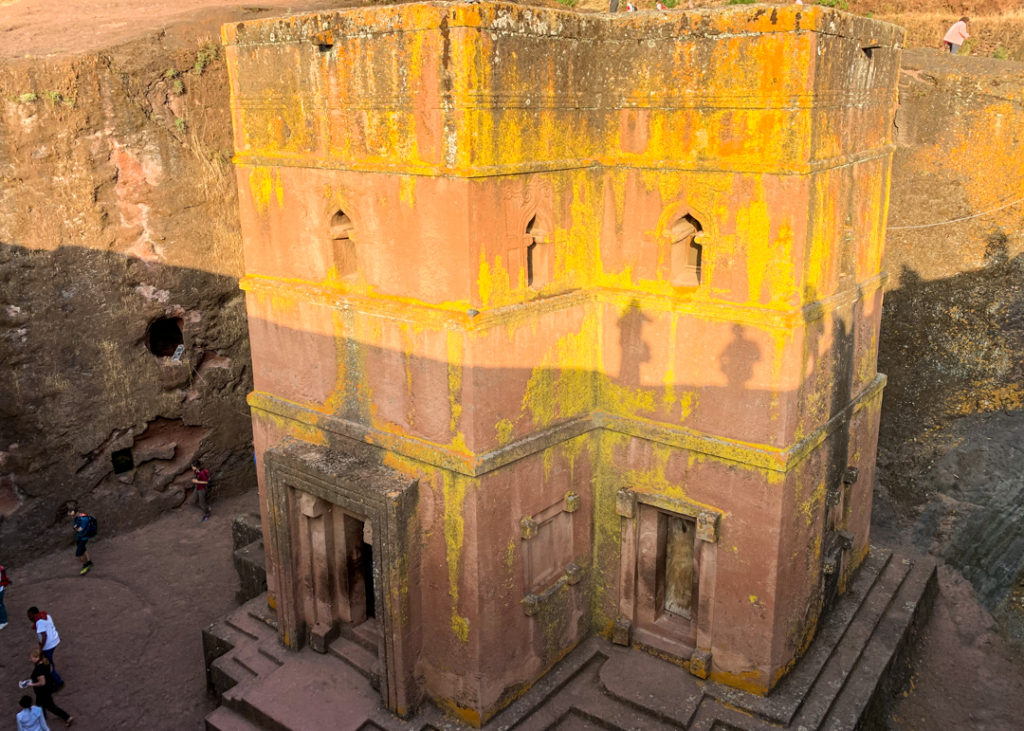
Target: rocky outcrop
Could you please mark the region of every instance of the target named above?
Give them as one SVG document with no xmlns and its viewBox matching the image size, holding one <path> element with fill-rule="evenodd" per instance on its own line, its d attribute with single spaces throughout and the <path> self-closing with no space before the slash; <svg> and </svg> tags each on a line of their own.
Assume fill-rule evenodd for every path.
<svg viewBox="0 0 1024 731">
<path fill-rule="evenodd" d="M 12 61 L 0 69 L 0 394 L 0 536 L 6 561 L 70 540 L 70 531 L 60 521 L 60 506 L 72 499 L 99 517 L 104 534 L 137 525 L 182 504 L 191 485 L 190 461 L 200 457 L 211 470 L 215 493 L 231 494 L 254 486 L 250 423 L 245 398 L 252 386 L 245 309 L 236 281 L 241 268 L 225 74 L 216 42 L 195 40 L 198 30 L 174 40 L 164 33 L 101 53 L 68 59 Z"/>
</svg>

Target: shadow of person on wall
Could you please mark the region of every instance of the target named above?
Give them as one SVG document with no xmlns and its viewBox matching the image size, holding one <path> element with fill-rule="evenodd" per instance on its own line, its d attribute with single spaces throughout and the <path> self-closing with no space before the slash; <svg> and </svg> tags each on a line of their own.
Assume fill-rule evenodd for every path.
<svg viewBox="0 0 1024 731">
<path fill-rule="evenodd" d="M 733 338 L 718 357 L 721 370 L 726 377 L 730 387 L 742 388 L 752 377 L 753 367 L 761 358 L 761 349 L 757 343 L 744 337 L 744 327 L 737 323 L 732 326 Z"/>
<path fill-rule="evenodd" d="M 620 331 L 619 340 L 621 355 L 619 379 L 629 385 L 640 385 L 640 364 L 651 361 L 651 349 L 643 337 L 643 328 L 645 323 L 651 322 L 651 318 L 644 314 L 637 300 L 632 300 L 627 308 L 618 321 L 618 326 Z"/>
</svg>

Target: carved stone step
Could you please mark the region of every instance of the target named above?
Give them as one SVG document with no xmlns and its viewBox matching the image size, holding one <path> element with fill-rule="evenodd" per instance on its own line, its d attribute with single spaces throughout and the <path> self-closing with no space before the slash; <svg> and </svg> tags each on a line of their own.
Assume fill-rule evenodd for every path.
<svg viewBox="0 0 1024 731">
<path fill-rule="evenodd" d="M 376 651 L 371 652 L 359 643 L 342 636 L 333 641 L 329 646 L 329 653 L 341 659 L 368 679 L 374 689 L 379 688 L 380 664 Z"/>
<path fill-rule="evenodd" d="M 886 699 L 897 691 L 909 674 L 909 667 L 900 661 L 919 628 L 927 621 L 937 589 L 936 563 L 928 557 L 911 562 L 911 570 L 890 603 L 874 630 L 858 662 L 820 728 L 835 731 L 857 727 L 881 727 L 884 723 Z"/>
<path fill-rule="evenodd" d="M 380 633 L 376 619 L 371 618 L 355 626 L 343 624 L 341 628 L 341 635 L 357 643 L 369 652 L 377 655 L 379 648 Z"/>
<path fill-rule="evenodd" d="M 255 676 L 267 676 L 282 665 L 275 659 L 260 651 L 258 645 L 247 645 L 235 649 L 229 655 L 233 660 Z"/>
<path fill-rule="evenodd" d="M 260 727 L 254 724 L 250 721 L 237 713 L 226 706 L 220 706 L 205 717 L 204 722 L 206 731 L 261 731 Z"/>
</svg>

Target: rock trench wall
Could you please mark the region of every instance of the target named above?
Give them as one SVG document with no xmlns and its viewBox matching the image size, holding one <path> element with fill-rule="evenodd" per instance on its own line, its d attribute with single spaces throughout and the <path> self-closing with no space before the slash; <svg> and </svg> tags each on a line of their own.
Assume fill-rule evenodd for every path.
<svg viewBox="0 0 1024 731">
<path fill-rule="evenodd" d="M 880 500 L 897 506 L 895 523 L 876 504 L 875 521 L 879 528 L 942 556 L 969 578 L 990 610 L 997 606 L 1024 566 L 1024 535 L 1019 496 L 1024 477 L 1018 438 L 1024 429 L 1024 365 L 1024 132 L 1024 64 L 978 58 L 952 58 L 929 49 L 904 52 L 885 266 L 891 277 L 884 305 L 879 367 L 889 378 L 883 405 L 879 452 Z"/>
<path fill-rule="evenodd" d="M 200 457 L 212 470 L 216 491 L 226 495 L 254 486 L 250 422 L 245 398 L 252 385 L 244 302 L 236 282 L 241 268 L 226 86 L 219 46 L 187 34 L 180 41 L 159 35 L 99 54 L 63 60 L 12 61 L 0 68 L 0 394 L 0 541 L 6 562 L 70 541 L 70 528 L 58 515 L 65 501 L 74 500 L 99 517 L 105 534 L 141 524 L 182 503 L 191 484 L 190 460 Z"/>
</svg>

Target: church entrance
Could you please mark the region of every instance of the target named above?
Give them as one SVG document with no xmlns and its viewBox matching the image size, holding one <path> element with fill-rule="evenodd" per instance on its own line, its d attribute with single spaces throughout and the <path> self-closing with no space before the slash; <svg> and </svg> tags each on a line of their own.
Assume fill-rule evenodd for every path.
<svg viewBox="0 0 1024 731">
<path fill-rule="evenodd" d="M 413 676 L 419 615 L 411 603 L 408 579 L 401 573 L 408 570 L 408 522 L 414 515 L 418 484 L 383 466 L 356 459 L 318 445 L 290 442 L 265 452 L 266 482 L 271 539 L 267 545 L 268 567 L 275 569 L 278 630 L 285 645 L 295 650 L 305 646 L 317 652 L 334 654 L 364 674 L 379 691 L 387 707 L 399 714 L 406 713 L 419 702 Z"/>
</svg>

